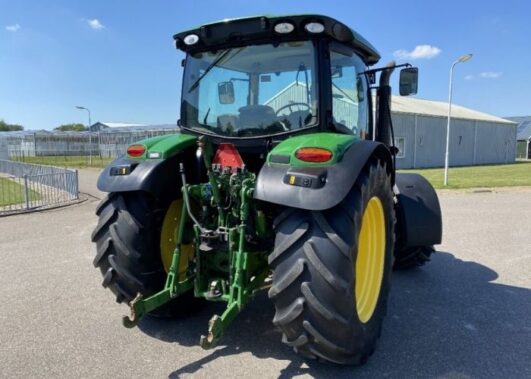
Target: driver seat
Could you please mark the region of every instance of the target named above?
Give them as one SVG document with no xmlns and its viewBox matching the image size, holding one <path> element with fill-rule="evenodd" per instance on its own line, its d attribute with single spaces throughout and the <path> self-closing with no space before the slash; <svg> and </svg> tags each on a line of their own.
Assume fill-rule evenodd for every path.
<svg viewBox="0 0 531 379">
<path fill-rule="evenodd" d="M 239 118 L 239 129 L 255 128 L 259 128 L 264 129 L 276 123 L 278 119 L 273 108 L 269 106 L 263 105 L 250 105 L 239 108 L 240 115 Z"/>
</svg>

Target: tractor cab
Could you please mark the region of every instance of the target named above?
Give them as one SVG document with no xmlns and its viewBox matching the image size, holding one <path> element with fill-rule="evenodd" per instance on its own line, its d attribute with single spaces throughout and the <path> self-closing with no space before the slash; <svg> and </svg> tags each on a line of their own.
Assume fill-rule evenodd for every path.
<svg viewBox="0 0 531 379">
<path fill-rule="evenodd" d="M 315 15 L 280 17 L 259 17 L 224 21 L 210 24 L 175 35 L 176 46 L 187 54 L 184 64 L 184 71 L 180 125 L 185 132 L 210 135 L 227 139 L 262 139 L 273 136 L 275 140 L 281 140 L 290 135 L 326 131 L 352 135 L 362 140 L 373 135 L 373 123 L 370 86 L 375 72 L 367 68 L 381 57 L 374 47 L 358 34 L 343 24 L 328 17 Z M 401 88 L 417 87 L 412 85 L 401 84 Z"/>
</svg>

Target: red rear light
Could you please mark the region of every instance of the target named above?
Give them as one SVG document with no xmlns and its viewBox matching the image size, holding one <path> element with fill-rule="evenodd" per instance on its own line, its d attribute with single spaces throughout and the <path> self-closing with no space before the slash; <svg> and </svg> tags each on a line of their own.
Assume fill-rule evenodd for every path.
<svg viewBox="0 0 531 379">
<path fill-rule="evenodd" d="M 212 163 L 216 164 L 220 164 L 222 168 L 230 167 L 232 172 L 235 172 L 236 168 L 240 168 L 243 167 L 244 163 L 238 151 L 234 145 L 229 143 L 221 143 L 218 148 Z"/>
<path fill-rule="evenodd" d="M 138 144 L 134 144 L 134 145 L 129 146 L 127 150 L 127 154 L 132 157 L 138 157 L 142 156 L 145 152 L 146 151 L 146 147 L 142 145 Z"/>
<path fill-rule="evenodd" d="M 326 162 L 332 159 L 333 153 L 327 149 L 311 147 L 303 148 L 297 150 L 295 154 L 296 158 L 303 161 L 307 162 L 318 163 Z"/>
</svg>

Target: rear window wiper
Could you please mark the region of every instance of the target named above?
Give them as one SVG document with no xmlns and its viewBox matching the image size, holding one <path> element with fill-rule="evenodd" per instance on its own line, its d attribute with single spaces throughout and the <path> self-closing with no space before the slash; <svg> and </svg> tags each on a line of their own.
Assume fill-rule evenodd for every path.
<svg viewBox="0 0 531 379">
<path fill-rule="evenodd" d="M 228 55 L 229 52 L 234 51 L 231 49 L 227 49 L 216 58 L 206 69 L 203 73 L 190 87 L 188 91 L 188 93 L 192 92 L 195 88 L 196 89 L 202 79 L 207 75 L 210 70 L 221 62 L 223 58 Z M 231 57 L 233 57 L 240 52 L 243 48 L 240 48 L 240 49 L 236 51 L 234 55 Z"/>
</svg>

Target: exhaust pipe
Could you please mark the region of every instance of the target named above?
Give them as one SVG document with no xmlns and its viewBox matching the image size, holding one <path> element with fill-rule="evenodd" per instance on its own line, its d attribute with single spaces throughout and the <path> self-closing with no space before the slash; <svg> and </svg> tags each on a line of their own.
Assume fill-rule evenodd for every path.
<svg viewBox="0 0 531 379">
<path fill-rule="evenodd" d="M 380 142 L 389 147 L 391 146 L 391 122 L 390 118 L 391 112 L 390 105 L 391 107 L 391 89 L 389 82 L 391 76 L 394 70 L 396 65 L 395 61 L 390 61 L 380 75 L 379 87 L 377 91 L 377 118 L 376 137 L 376 141 Z"/>
</svg>

